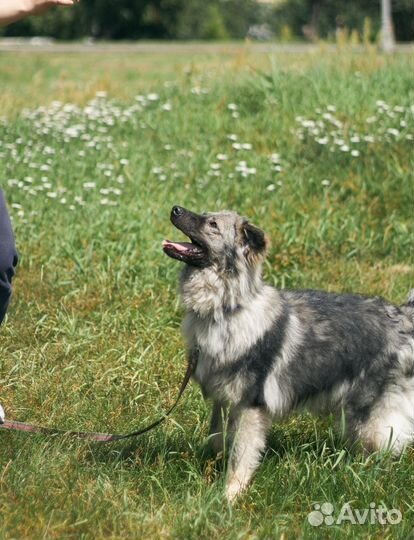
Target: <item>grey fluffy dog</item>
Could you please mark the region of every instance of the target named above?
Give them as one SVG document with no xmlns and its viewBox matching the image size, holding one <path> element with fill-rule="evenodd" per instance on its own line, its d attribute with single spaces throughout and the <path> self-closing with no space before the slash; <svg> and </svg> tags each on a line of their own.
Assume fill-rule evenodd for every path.
<svg viewBox="0 0 414 540">
<path fill-rule="evenodd" d="M 311 290 L 278 290 L 263 282 L 261 268 L 265 256 L 267 241 L 264 232 L 234 212 L 197 214 L 175 205 L 171 213 L 172 223 L 188 237 L 192 242 L 163 241 L 163 249 L 166 254 L 185 263 L 180 282 L 182 301 L 187 311 L 183 327 L 189 354 L 196 365 L 194 377 L 201 387 L 204 396 L 214 400 L 210 434 L 214 449 L 221 451 L 226 430 L 231 448 L 226 489 L 227 498 L 231 500 L 245 488 L 258 465 L 272 419 L 280 419 L 303 406 L 317 413 L 334 414 L 344 419 L 347 436 L 354 441 L 359 440 L 367 451 L 387 449 L 398 455 L 414 438 L 414 295 L 402 306 L 392 305 L 381 298 L 347 294 L 343 295 Z M 227 417 L 227 430 L 223 423 Z"/>
</svg>

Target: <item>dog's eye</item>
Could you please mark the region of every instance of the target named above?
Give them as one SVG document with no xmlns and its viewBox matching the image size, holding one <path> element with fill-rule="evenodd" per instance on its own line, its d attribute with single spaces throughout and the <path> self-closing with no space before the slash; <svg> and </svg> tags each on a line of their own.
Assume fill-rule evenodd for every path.
<svg viewBox="0 0 414 540">
<path fill-rule="evenodd" d="M 211 220 L 209 220 L 208 223 L 211 228 L 218 229 L 218 227 L 217 222 L 213 219 Z"/>
</svg>

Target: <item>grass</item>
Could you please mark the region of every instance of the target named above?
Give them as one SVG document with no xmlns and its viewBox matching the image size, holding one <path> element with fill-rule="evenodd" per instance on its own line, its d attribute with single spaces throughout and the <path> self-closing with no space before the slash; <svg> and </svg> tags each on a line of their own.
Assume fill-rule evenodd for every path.
<svg viewBox="0 0 414 540">
<path fill-rule="evenodd" d="M 386 57 L 374 53 L 257 57 L 242 50 L 237 54 L 164 57 L 157 55 L 61 55 L 21 54 L 14 63 L 8 54 L 0 55 L 0 108 L 4 116 L 0 124 L 0 182 L 7 194 L 21 257 L 12 305 L 0 338 L 0 397 L 9 417 L 64 428 L 124 432 L 150 421 L 173 400 L 185 367 L 185 351 L 179 330 L 182 312 L 175 292 L 179 265 L 162 255 L 161 240 L 174 234 L 168 218 L 171 206 L 177 203 L 196 210 L 234 208 L 265 229 L 273 242 L 264 271 L 267 281 L 282 287 L 312 287 L 385 296 L 398 304 L 414 284 L 413 226 L 413 60 L 405 55 Z M 229 538 L 376 538 L 411 538 L 414 525 L 413 489 L 414 455 L 412 448 L 396 462 L 377 455 L 367 458 L 344 447 L 328 422 L 301 414 L 273 428 L 267 453 L 251 487 L 233 508 L 222 502 L 223 466 L 205 447 L 209 408 L 193 384 L 176 413 L 164 426 L 138 440 L 104 446 L 66 439 L 1 432 L 1 538 Z M 332 502 L 336 517 L 346 501 L 355 509 L 367 509 L 370 503 L 402 511 L 401 524 L 352 524 L 312 527 L 306 518 L 316 503 Z"/>
</svg>

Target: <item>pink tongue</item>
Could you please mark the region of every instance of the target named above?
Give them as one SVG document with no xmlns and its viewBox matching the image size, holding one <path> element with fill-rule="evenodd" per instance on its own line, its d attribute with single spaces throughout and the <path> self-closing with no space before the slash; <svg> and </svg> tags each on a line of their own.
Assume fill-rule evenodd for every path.
<svg viewBox="0 0 414 540">
<path fill-rule="evenodd" d="M 172 248 L 176 250 L 177 251 L 182 251 L 180 252 L 186 251 L 192 247 L 193 247 L 193 244 L 189 243 L 184 243 L 186 242 L 180 243 L 176 242 L 172 242 L 168 240 L 164 240 L 162 245 L 163 247 Z"/>
</svg>

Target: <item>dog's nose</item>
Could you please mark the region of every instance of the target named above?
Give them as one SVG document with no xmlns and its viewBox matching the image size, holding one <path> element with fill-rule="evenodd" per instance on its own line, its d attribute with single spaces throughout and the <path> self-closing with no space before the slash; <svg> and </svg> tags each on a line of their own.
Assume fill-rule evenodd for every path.
<svg viewBox="0 0 414 540">
<path fill-rule="evenodd" d="M 172 209 L 172 216 L 177 217 L 181 216 L 184 212 L 184 209 L 182 207 L 178 206 L 174 206 Z"/>
</svg>

